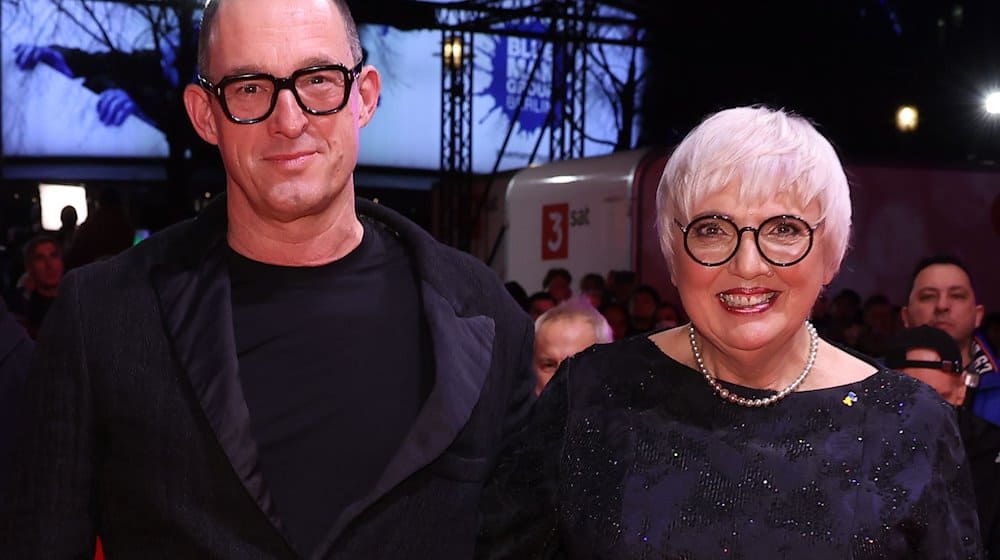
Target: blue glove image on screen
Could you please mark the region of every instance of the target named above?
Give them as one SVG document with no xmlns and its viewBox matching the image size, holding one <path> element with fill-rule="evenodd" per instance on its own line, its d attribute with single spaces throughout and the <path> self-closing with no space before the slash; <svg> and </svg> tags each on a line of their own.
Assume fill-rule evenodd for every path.
<svg viewBox="0 0 1000 560">
<path fill-rule="evenodd" d="M 179 73 L 175 66 L 180 37 L 176 31 L 160 39 L 158 50 L 144 50 L 127 53 L 118 51 L 102 52 L 90 52 L 58 46 L 18 44 L 14 48 L 16 66 L 25 71 L 31 71 L 41 62 L 70 78 L 84 77 L 84 86 L 98 94 L 97 111 L 99 119 L 106 126 L 120 126 L 129 116 L 133 115 L 159 129 L 165 112 L 165 91 L 176 90 L 179 84 Z"/>
</svg>

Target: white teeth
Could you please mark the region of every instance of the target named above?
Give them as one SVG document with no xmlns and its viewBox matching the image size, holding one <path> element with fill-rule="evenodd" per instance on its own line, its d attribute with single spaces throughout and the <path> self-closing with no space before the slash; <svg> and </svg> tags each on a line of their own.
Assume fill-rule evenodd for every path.
<svg viewBox="0 0 1000 560">
<path fill-rule="evenodd" d="M 765 294 L 741 295 L 720 293 L 719 298 L 725 305 L 732 307 L 750 307 L 760 305 L 768 302 L 774 298 L 777 294 L 773 292 Z"/>
</svg>

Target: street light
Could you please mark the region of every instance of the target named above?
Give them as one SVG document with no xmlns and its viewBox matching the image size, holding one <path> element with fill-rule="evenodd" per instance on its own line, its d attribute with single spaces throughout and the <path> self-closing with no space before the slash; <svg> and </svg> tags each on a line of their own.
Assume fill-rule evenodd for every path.
<svg viewBox="0 0 1000 560">
<path fill-rule="evenodd" d="M 911 132 L 917 129 L 919 121 L 919 112 L 915 107 L 908 105 L 903 105 L 897 110 L 896 117 L 896 127 L 902 132 Z"/>
</svg>

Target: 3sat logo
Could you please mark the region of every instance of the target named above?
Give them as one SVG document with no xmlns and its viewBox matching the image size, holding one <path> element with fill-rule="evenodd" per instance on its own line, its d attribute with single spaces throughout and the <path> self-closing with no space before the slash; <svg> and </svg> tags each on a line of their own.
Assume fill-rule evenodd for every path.
<svg viewBox="0 0 1000 560">
<path fill-rule="evenodd" d="M 585 206 L 581 209 L 570 210 L 568 203 L 542 205 L 542 233 L 541 240 L 542 260 L 567 259 L 569 252 L 569 227 L 589 225 L 590 221 L 589 212 L 589 207 Z"/>
</svg>

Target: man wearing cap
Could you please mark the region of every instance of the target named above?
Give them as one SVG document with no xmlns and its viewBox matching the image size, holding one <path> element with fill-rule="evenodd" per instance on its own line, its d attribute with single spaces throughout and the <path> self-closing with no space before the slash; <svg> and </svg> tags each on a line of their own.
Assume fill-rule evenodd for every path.
<svg viewBox="0 0 1000 560">
<path fill-rule="evenodd" d="M 901 318 L 905 327 L 928 325 L 946 331 L 959 348 L 963 373 L 961 377 L 966 386 L 963 402 L 977 415 L 1000 426 L 1000 373 L 997 360 L 983 337 L 976 332 L 984 316 L 984 306 L 978 303 L 969 270 L 958 258 L 947 255 L 938 255 L 922 259 L 915 268 L 911 280 L 907 304 L 901 310 Z"/>
<path fill-rule="evenodd" d="M 972 413 L 966 382 L 963 375 L 961 350 L 951 336 L 943 330 L 926 325 L 904 329 L 890 344 L 885 359 L 885 366 L 901 371 L 935 388 L 947 402 L 956 407 L 960 432 L 970 467 L 975 490 L 982 538 L 990 558 L 1000 558 L 1000 525 L 998 521 L 1000 510 L 1000 485 L 995 483 L 1000 477 L 1000 427 Z"/>
</svg>

